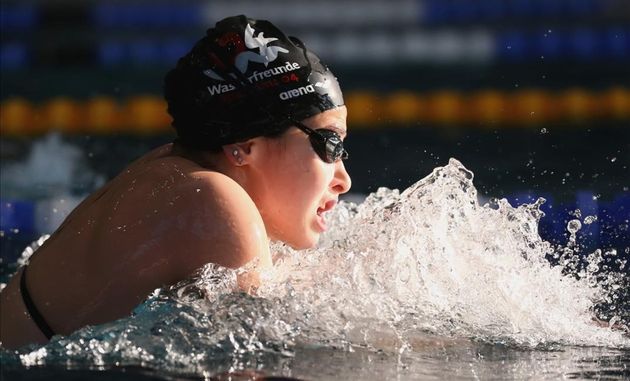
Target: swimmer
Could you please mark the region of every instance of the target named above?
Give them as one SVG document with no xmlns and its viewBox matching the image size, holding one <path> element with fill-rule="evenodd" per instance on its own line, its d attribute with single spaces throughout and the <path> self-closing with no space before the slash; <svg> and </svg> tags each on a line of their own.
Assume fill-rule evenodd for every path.
<svg viewBox="0 0 630 381">
<path fill-rule="evenodd" d="M 337 80 L 326 66 L 296 38 L 287 36 L 270 22 L 238 16 L 219 21 L 164 78 L 164 94 L 177 136 L 173 143 L 157 148 L 132 163 L 121 173 L 82 202 L 32 257 L 29 264 L 18 270 L 0 295 L 0 338 L 3 347 L 11 349 L 33 343 L 44 344 L 54 335 L 67 335 L 85 326 L 99 324 L 125 317 L 155 289 L 185 279 L 208 262 L 235 269 L 254 262 L 260 268 L 271 264 L 269 241 L 282 241 L 296 249 L 312 248 L 326 229 L 325 215 L 350 188 L 351 182 L 342 160 L 348 157 L 343 145 L 346 134 L 346 110 Z"/>
</svg>

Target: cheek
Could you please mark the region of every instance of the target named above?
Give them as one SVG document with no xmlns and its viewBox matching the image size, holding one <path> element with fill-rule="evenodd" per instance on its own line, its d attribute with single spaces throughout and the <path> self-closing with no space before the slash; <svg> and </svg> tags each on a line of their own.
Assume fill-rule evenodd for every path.
<svg viewBox="0 0 630 381">
<path fill-rule="evenodd" d="M 321 169 L 303 162 L 299 163 L 286 164 L 284 169 L 274 174 L 274 183 L 270 195 L 274 204 L 274 208 L 280 215 L 297 217 L 309 213 L 313 206 L 320 201 L 322 196 L 325 192 L 326 186 L 325 176 Z"/>
<path fill-rule="evenodd" d="M 301 198 L 305 204 L 310 204 L 321 201 L 321 197 L 325 194 L 334 172 L 327 165 L 317 158 L 296 168 L 296 172 L 292 178 L 295 189 L 299 191 Z"/>
<path fill-rule="evenodd" d="M 269 162 L 272 173 L 268 179 L 273 179 L 271 184 L 274 201 L 283 209 L 293 209 L 293 213 L 302 213 L 300 209 L 311 208 L 314 203 L 320 202 L 334 176 L 334 166 L 324 163 L 313 150 L 308 141 L 301 140 L 288 143 L 279 149 Z"/>
</svg>

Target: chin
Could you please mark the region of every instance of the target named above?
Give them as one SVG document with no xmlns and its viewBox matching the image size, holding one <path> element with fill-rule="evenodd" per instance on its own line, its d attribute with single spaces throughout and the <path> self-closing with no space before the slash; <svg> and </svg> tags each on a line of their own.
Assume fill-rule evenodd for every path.
<svg viewBox="0 0 630 381">
<path fill-rule="evenodd" d="M 319 234 L 312 233 L 298 239 L 289 241 L 285 241 L 289 246 L 295 250 L 303 250 L 312 248 L 316 246 L 319 240 Z"/>
</svg>

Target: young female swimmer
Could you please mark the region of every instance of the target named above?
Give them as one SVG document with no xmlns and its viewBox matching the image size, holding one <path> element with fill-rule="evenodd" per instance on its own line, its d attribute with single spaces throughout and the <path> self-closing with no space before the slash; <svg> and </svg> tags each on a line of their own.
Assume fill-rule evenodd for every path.
<svg viewBox="0 0 630 381">
<path fill-rule="evenodd" d="M 346 134 L 346 110 L 337 80 L 325 65 L 296 38 L 288 37 L 271 23 L 237 16 L 219 21 L 165 77 L 165 95 L 178 137 L 174 142 L 149 152 L 80 204 L 23 268 L 18 271 L 0 295 L 0 339 L 4 348 L 16 348 L 29 343 L 45 343 L 55 334 L 68 334 L 84 326 L 102 323 L 126 316 L 154 289 L 184 279 L 207 262 L 237 269 L 255 259 L 263 266 L 270 264 L 269 239 L 282 241 L 297 249 L 312 247 L 326 228 L 325 213 L 334 207 L 339 195 L 349 191 L 351 182 L 342 161 L 348 156 L 342 145 Z"/>
</svg>

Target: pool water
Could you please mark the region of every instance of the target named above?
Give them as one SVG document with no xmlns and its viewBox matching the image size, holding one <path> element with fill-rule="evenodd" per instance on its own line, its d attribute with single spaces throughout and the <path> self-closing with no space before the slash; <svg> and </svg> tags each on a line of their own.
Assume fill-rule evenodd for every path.
<svg viewBox="0 0 630 381">
<path fill-rule="evenodd" d="M 297 252 L 281 244 L 273 244 L 274 267 L 261 275 L 264 283 L 254 296 L 236 291 L 236 271 L 208 265 L 193 278 L 171 287 L 157 290 L 127 318 L 99 326 L 85 328 L 67 337 L 56 337 L 44 347 L 26 347 L 14 352 L 1 350 L 3 374 L 17 379 L 41 379 L 49 377 L 108 379 L 143 379 L 220 379 L 221 374 L 246 371 L 264 375 L 326 380 L 343 379 L 552 379 L 565 378 L 622 379 L 630 377 L 630 338 L 626 334 L 630 316 L 626 306 L 629 288 L 625 256 L 607 248 L 586 253 L 576 235 L 587 216 L 571 221 L 567 227 L 569 238 L 565 246 L 555 246 L 539 237 L 538 228 L 543 200 L 514 207 L 504 200 L 481 201 L 473 184 L 473 174 L 455 159 L 402 192 L 381 188 L 359 205 L 342 202 L 328 217 L 331 227 L 315 249 Z M 610 322 L 615 329 L 593 323 L 595 316 Z"/>
</svg>

